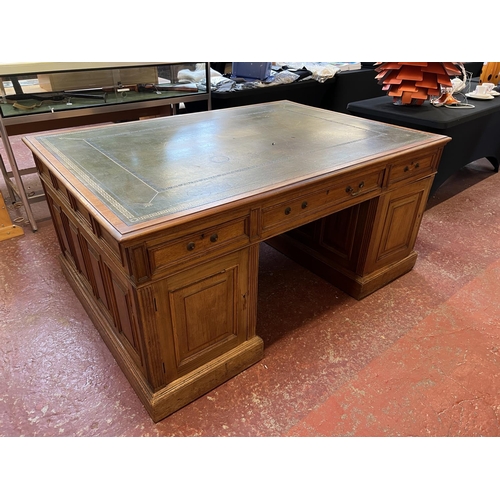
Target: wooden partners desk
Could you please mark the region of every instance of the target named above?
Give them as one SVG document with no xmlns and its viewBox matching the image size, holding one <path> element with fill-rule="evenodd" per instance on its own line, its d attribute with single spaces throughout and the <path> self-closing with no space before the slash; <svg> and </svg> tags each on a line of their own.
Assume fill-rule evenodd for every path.
<svg viewBox="0 0 500 500">
<path fill-rule="evenodd" d="M 387 96 L 374 98 L 350 103 L 347 108 L 349 112 L 357 116 L 438 134 L 448 135 L 452 140 L 443 153 L 440 165 L 431 190 L 431 194 L 435 192 L 443 182 L 467 164 L 484 157 L 492 163 L 494 170 L 498 173 L 500 157 L 500 96 L 490 100 L 477 100 L 469 99 L 469 103 L 475 105 L 474 109 L 434 107 L 427 100 L 422 106 L 397 106 L 392 103 L 392 98 Z"/>
<path fill-rule="evenodd" d="M 363 297 L 412 269 L 415 262 L 414 244 L 435 172 L 447 138 L 284 101 L 264 104 L 91 128 L 82 130 L 28 137 L 23 140 L 34 153 L 62 251 L 61 262 L 66 276 L 154 421 L 158 421 L 263 358 L 263 342 L 256 334 L 256 315 L 259 244 L 266 239 L 358 299 Z"/>
</svg>

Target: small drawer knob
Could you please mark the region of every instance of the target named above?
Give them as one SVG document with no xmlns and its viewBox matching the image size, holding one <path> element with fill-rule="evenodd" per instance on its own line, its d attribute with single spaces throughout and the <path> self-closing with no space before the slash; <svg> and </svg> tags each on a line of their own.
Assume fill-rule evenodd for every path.
<svg viewBox="0 0 500 500">
<path fill-rule="evenodd" d="M 349 193 L 352 195 L 350 196 L 355 196 L 359 194 L 360 190 L 364 187 L 365 184 L 364 181 L 361 181 L 358 186 L 358 190 L 356 192 L 351 186 L 347 186 L 345 191 L 347 192 L 345 193 Z"/>
<path fill-rule="evenodd" d="M 287 207 L 284 212 L 286 214 L 284 215 L 289 215 L 291 212 L 291 207 Z"/>
<path fill-rule="evenodd" d="M 215 233 L 210 236 L 210 240 L 212 243 L 217 242 L 218 238 L 218 234 Z"/>
<path fill-rule="evenodd" d="M 303 209 L 307 208 L 308 204 L 308 203 L 309 202 L 306 201 L 302 202 L 301 208 Z"/>
<path fill-rule="evenodd" d="M 194 250 L 195 248 L 195 243 L 193 242 L 189 242 L 187 245 L 187 250 L 190 251 Z"/>
</svg>

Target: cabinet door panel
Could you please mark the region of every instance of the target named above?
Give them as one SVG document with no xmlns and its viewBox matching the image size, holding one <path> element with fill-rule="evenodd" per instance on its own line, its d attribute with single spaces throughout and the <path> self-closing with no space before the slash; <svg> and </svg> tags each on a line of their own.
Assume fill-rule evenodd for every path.
<svg viewBox="0 0 500 500">
<path fill-rule="evenodd" d="M 47 192 L 46 197 L 47 201 L 51 214 L 54 225 L 61 249 L 63 255 L 70 255 L 69 244 L 65 230 L 62 217 L 63 213 L 60 206 L 54 202 Z"/>
<path fill-rule="evenodd" d="M 384 197 L 380 209 L 380 215 L 377 219 L 379 223 L 374 235 L 368 260 L 369 272 L 400 261 L 411 254 L 415 243 L 433 177 L 428 177 L 397 190 L 389 193 Z"/>
<path fill-rule="evenodd" d="M 319 238 L 320 253 L 339 266 L 352 271 L 356 270 L 358 257 L 360 252 L 367 212 L 371 202 L 368 202 L 348 208 L 324 218 L 321 222 L 321 232 Z"/>
<path fill-rule="evenodd" d="M 87 247 L 89 259 L 89 263 L 91 279 L 94 295 L 98 301 L 102 302 L 108 312 L 110 309 L 105 287 L 105 280 L 104 265 L 98 252 L 85 240 Z"/>
<path fill-rule="evenodd" d="M 249 274 L 250 257 L 258 259 L 257 253 L 244 249 L 166 278 L 153 285 L 154 300 L 156 304 L 156 327 L 160 334 L 165 368 L 169 371 L 167 378 L 171 380 L 200 366 L 246 341 L 250 335 L 248 302 L 251 300 L 250 295 L 256 294 L 256 286 L 251 286 Z"/>
<path fill-rule="evenodd" d="M 177 362 L 179 366 L 185 363 L 203 351 L 208 349 L 217 344 L 234 341 L 238 333 L 238 327 L 233 298 L 235 298 L 235 288 L 238 282 L 238 267 L 231 267 L 218 274 L 207 276 L 195 283 L 170 291 L 169 298 L 174 319 L 174 328 Z"/>
<path fill-rule="evenodd" d="M 118 337 L 124 346 L 132 356 L 138 366 L 141 366 L 141 351 L 132 304 L 133 301 L 129 295 L 133 292 L 125 285 L 120 282 L 117 277 L 112 274 L 110 275 L 112 286 L 115 310 L 115 321 Z"/>
</svg>

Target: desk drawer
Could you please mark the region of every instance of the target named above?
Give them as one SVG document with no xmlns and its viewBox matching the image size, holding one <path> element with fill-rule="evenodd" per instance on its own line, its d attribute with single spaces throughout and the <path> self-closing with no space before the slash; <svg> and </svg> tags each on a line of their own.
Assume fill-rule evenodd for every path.
<svg viewBox="0 0 500 500">
<path fill-rule="evenodd" d="M 208 227 L 171 241 L 148 248 L 148 251 L 151 268 L 153 274 L 160 272 L 165 268 L 187 261 L 191 262 L 197 258 L 209 252 L 216 255 L 222 252 L 238 248 L 245 245 L 249 242 L 248 227 L 248 217 L 242 217 L 216 226 Z"/>
<path fill-rule="evenodd" d="M 389 166 L 389 171 L 388 184 L 390 185 L 402 181 L 409 178 L 418 176 L 421 177 L 425 176 L 433 172 L 434 168 L 433 161 L 435 155 L 424 155 L 426 156 L 414 157 L 410 157 Z"/>
<path fill-rule="evenodd" d="M 369 197 L 381 189 L 383 181 L 385 167 L 383 166 L 368 172 L 354 176 L 345 176 L 334 184 L 320 191 L 306 193 L 263 208 L 262 217 L 263 236 L 268 237 L 270 232 L 282 232 L 297 227 L 327 214 L 334 206 L 343 204 L 347 206 L 352 199 L 353 203 L 359 203 L 361 199 Z"/>
</svg>

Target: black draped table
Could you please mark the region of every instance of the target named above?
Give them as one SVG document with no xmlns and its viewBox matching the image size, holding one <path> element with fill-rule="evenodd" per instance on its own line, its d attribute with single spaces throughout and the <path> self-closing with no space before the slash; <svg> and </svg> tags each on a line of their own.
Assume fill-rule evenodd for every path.
<svg viewBox="0 0 500 500">
<path fill-rule="evenodd" d="M 468 99 L 468 103 L 473 104 L 475 108 L 458 108 L 434 107 L 428 100 L 422 106 L 397 106 L 392 103 L 392 97 L 384 96 L 349 103 L 347 110 L 357 116 L 382 122 L 449 136 L 452 140 L 445 149 L 431 190 L 432 195 L 450 176 L 469 163 L 482 158 L 488 158 L 497 173 L 499 169 L 500 153 L 500 96 L 490 100 Z"/>
</svg>

